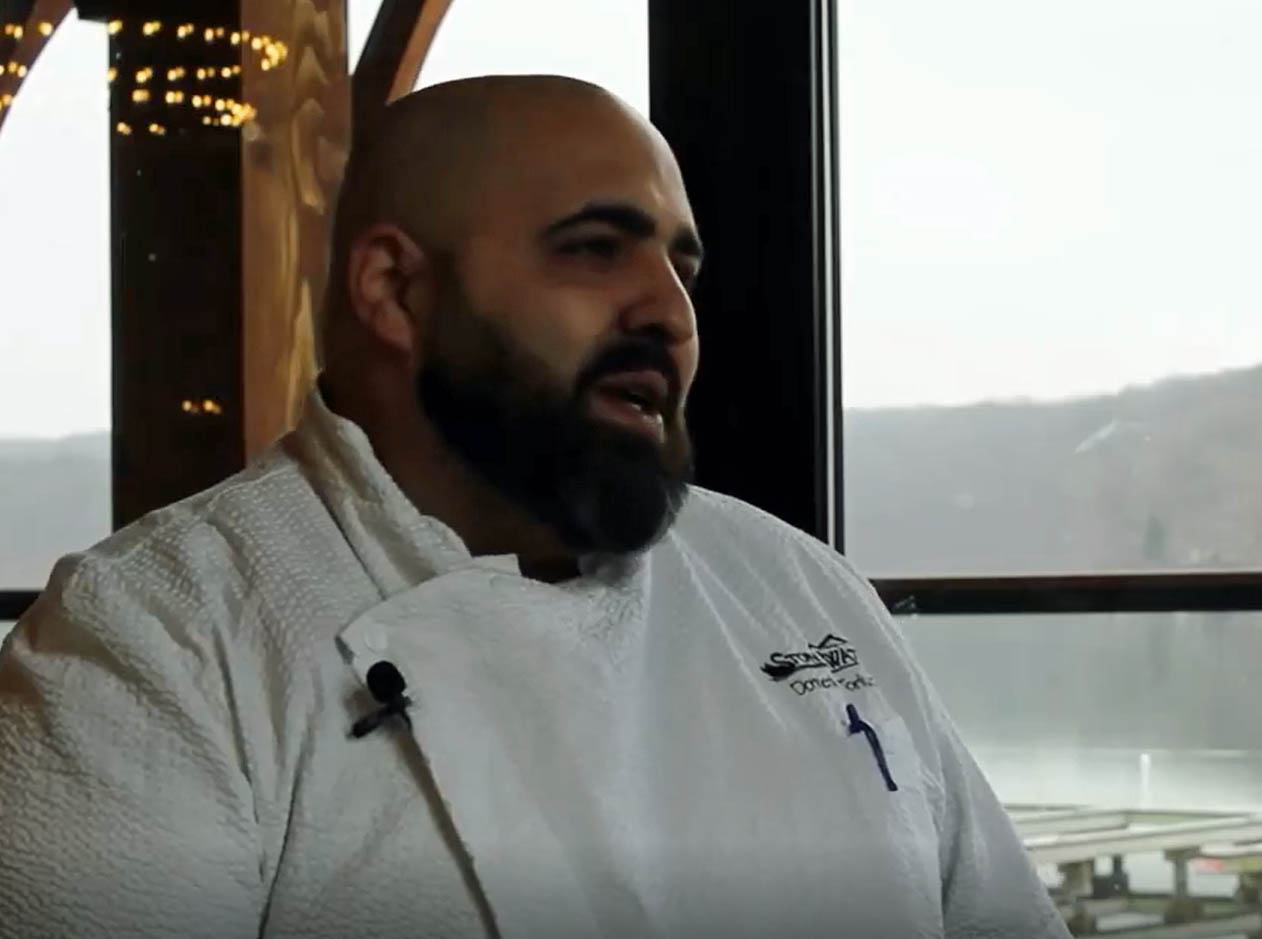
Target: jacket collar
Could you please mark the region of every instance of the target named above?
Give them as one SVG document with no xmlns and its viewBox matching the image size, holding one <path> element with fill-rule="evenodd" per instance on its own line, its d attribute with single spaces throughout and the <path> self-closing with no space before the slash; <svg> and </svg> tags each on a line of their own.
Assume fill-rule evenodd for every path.
<svg viewBox="0 0 1262 939">
<path fill-rule="evenodd" d="M 339 526 L 345 538 L 385 598 L 444 574 L 470 567 L 480 567 L 514 575 L 521 575 L 516 554 L 473 556 L 459 535 L 441 520 L 421 513 L 380 463 L 365 432 L 357 424 L 331 411 L 316 384 L 308 395 L 300 421 L 286 443 Z M 553 586 L 574 593 L 600 593 L 604 587 L 615 587 L 619 593 L 638 593 L 645 574 L 646 552 L 633 555 L 586 555 L 579 558 L 580 577 Z"/>
</svg>

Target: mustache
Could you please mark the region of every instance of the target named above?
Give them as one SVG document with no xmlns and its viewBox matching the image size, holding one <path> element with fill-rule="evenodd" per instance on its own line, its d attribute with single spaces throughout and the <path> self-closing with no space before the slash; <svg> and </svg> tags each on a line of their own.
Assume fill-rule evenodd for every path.
<svg viewBox="0 0 1262 939">
<path fill-rule="evenodd" d="M 599 352 L 581 372 L 576 382 L 576 398 L 581 398 L 597 382 L 611 375 L 630 371 L 647 370 L 659 371 L 666 379 L 669 389 L 668 401 L 671 408 L 677 407 L 680 398 L 682 381 L 676 364 L 667 347 L 661 342 L 645 338 L 627 340 Z"/>
</svg>

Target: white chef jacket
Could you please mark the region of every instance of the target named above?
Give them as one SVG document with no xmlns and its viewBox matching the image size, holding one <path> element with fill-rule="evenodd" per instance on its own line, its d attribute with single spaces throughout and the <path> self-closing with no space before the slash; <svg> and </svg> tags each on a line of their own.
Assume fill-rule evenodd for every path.
<svg viewBox="0 0 1262 939">
<path fill-rule="evenodd" d="M 418 512 L 377 461 L 362 430 L 330 412 L 314 391 L 299 427 L 241 473 L 202 494 L 156 512 L 56 566 L 47 589 L 6 641 L 0 661 L 0 936 L 356 937 L 796 937 L 1038 939 L 1068 935 L 1003 812 L 877 597 L 837 552 L 742 501 L 696 487 L 666 538 L 634 557 L 584 557 L 581 577 L 553 585 L 521 577 L 515 556 L 472 556 L 451 528 Z M 368 666 L 389 660 L 407 682 L 412 730 L 395 717 L 361 740 L 348 727 L 375 704 L 364 689 Z"/>
</svg>

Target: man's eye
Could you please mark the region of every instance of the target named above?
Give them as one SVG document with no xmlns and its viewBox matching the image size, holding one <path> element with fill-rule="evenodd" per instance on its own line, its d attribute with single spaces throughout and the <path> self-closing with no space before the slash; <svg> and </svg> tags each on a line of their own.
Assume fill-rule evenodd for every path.
<svg viewBox="0 0 1262 939">
<path fill-rule="evenodd" d="M 559 249 L 563 253 L 569 255 L 588 255 L 606 260 L 611 259 L 616 255 L 619 246 L 618 239 L 610 237 L 592 237 L 562 244 Z"/>
</svg>

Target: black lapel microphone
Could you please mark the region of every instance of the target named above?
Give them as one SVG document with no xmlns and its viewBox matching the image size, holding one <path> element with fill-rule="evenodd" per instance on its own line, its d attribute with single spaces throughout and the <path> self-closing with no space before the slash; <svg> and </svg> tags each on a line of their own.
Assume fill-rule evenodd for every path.
<svg viewBox="0 0 1262 939">
<path fill-rule="evenodd" d="M 391 662 L 383 660 L 372 665 L 367 671 L 366 679 L 370 694 L 383 706 L 361 718 L 352 726 L 351 733 L 354 738 L 361 738 L 375 729 L 387 718 L 396 714 L 402 718 L 407 727 L 411 731 L 412 725 L 406 710 L 412 704 L 411 699 L 404 695 L 406 683 L 399 671 Z"/>
</svg>

